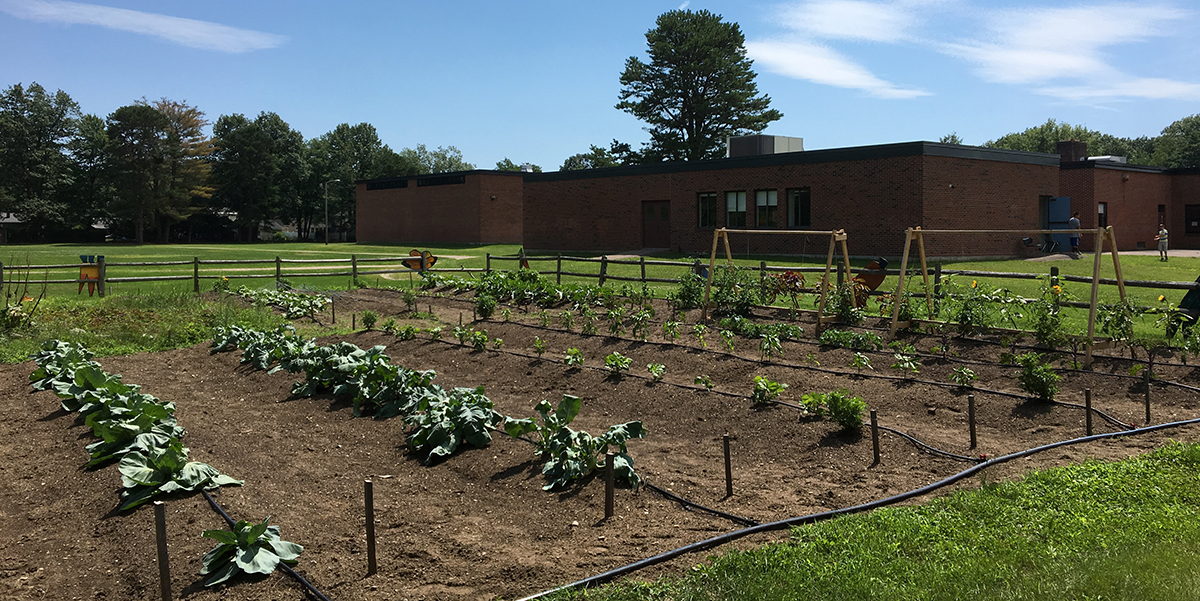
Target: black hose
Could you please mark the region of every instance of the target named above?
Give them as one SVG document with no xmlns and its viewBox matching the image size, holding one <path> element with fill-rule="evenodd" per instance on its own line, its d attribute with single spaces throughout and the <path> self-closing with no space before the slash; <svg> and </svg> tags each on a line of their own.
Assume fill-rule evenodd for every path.
<svg viewBox="0 0 1200 601">
<path fill-rule="evenodd" d="M 642 485 L 656 492 L 670 500 L 677 502 L 687 510 L 694 508 L 744 525 L 751 526 L 761 524 L 758 521 L 751 519 L 724 512 L 697 504 L 643 480 Z"/>
<path fill-rule="evenodd" d="M 706 550 L 756 533 L 779 530 L 826 520 L 841 516 L 872 510 L 905 501 L 912 498 L 924 495 L 969 477 L 989 467 L 1060 447 L 1094 441 L 1146 433 L 1200 423 L 1200 417 L 1126 431 L 1101 434 L 1057 442 L 994 458 L 971 467 L 934 483 L 890 497 L 854 506 L 767 523 L 724 534 L 694 543 L 587 578 L 524 598 L 519 601 L 529 601 L 562 591 L 589 587 L 605 583 L 632 572 L 670 560 L 685 554 Z"/>
<path fill-rule="evenodd" d="M 294 578 L 310 593 L 320 601 L 331 601 L 303 577 L 288 565 L 284 562 L 280 561 L 277 565 Z M 223 518 L 231 529 L 235 527 L 236 523 L 220 506 L 208 492 L 202 490 L 202 493 L 209 503 L 212 508 Z"/>
<path fill-rule="evenodd" d="M 978 463 L 984 461 L 979 457 L 974 457 L 955 454 L 950 452 L 935 448 L 920 441 L 911 435 L 895 429 L 880 425 L 876 425 L 880 429 L 895 434 L 907 440 L 923 450 L 932 454 L 956 460 Z"/>
</svg>

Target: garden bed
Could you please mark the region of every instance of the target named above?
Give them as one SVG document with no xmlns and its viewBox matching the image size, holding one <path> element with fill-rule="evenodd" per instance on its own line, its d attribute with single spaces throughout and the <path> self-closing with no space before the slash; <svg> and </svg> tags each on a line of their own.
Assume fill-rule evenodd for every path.
<svg viewBox="0 0 1200 601">
<path fill-rule="evenodd" d="M 521 597 L 741 527 L 729 520 L 684 508 L 649 490 L 618 489 L 615 518 L 604 521 L 604 483 L 594 478 L 548 493 L 531 445 L 498 434 L 486 449 L 466 449 L 428 468 L 405 448 L 402 421 L 353 418 L 350 406 L 325 395 L 294 400 L 289 393 L 295 374 L 261 372 L 239 364 L 239 351 L 212 355 L 203 345 L 175 351 L 100 359 L 105 369 L 175 405 L 192 458 L 246 481 L 245 487 L 225 487 L 213 495 L 235 519 L 260 520 L 270 514 L 286 539 L 306 546 L 297 569 L 331 599 L 480 599 Z M 698 315 L 691 314 L 678 342 L 665 340 L 659 327 L 667 308 L 661 304 L 648 341 L 563 331 L 555 308 L 551 328 L 541 326 L 536 310 L 472 324 L 469 296 L 421 297 L 418 308 L 441 318 L 445 339 L 433 342 L 425 333 L 407 342 L 376 330 L 337 338 L 365 347 L 384 343 L 393 363 L 412 369 L 436 369 L 441 387 L 484 385 L 500 414 L 529 417 L 536 401 L 582 396 L 583 408 L 572 426 L 598 434 L 612 424 L 641 419 L 650 435 L 628 445 L 644 480 L 702 505 L 763 522 L 854 505 L 927 485 L 972 464 L 926 453 L 894 434 L 882 435 L 882 462 L 874 466 L 869 429 L 849 434 L 827 419 L 808 418 L 786 406 L 753 407 L 748 397 L 758 375 L 791 385 L 779 399 L 795 404 L 803 393 L 845 388 L 878 411 L 879 422 L 953 454 L 995 456 L 1085 434 L 1083 410 L 977 391 L 978 446 L 968 448 L 967 390 L 948 385 L 956 362 L 925 357 L 916 375 L 894 371 L 890 352 L 870 355 L 874 370 L 850 368 L 853 351 L 816 345 L 810 321 L 803 341 L 783 343 L 783 354 L 761 363 L 755 341 L 738 337 L 733 354 L 725 351 L 714 327 L 703 350 L 689 332 Z M 85 472 L 87 428 L 59 409 L 50 392 L 29 394 L 27 364 L 0 367 L 7 406 L 0 423 L 4 477 L 0 594 L 17 598 L 154 599 L 158 588 L 151 509 L 117 515 L 119 480 L 114 467 Z M 174 590 L 191 599 L 299 599 L 301 589 L 281 574 L 206 591 L 196 571 L 211 542 L 198 533 L 224 525 L 200 495 L 166 498 Z M 1082 404 L 1084 387 L 1092 389 L 1094 406 L 1125 423 L 1143 423 L 1144 383 L 1103 373 L 1129 374 L 1130 363 L 1122 359 L 1097 362 L 1100 373 L 1066 373 L 1059 399 Z M 1123 458 L 1173 439 L 1198 440 L 1200 428 L 1190 428 L 1067 447 L 992 469 L 989 478 L 1009 478 L 1032 469 L 1094 458 Z M 1017 368 L 995 364 L 1003 350 L 993 344 L 956 340 L 950 358 L 976 361 L 977 387 L 1023 396 L 1014 379 Z M 338 298 L 338 322 L 367 309 L 422 328 L 430 322 L 408 320 L 399 293 L 361 289 Z M 1154 423 L 1200 417 L 1200 392 L 1155 383 L 1151 391 Z M 374 482 L 380 573 L 367 578 L 362 495 L 367 478 Z M 478 351 L 455 342 L 449 333 L 461 314 L 465 325 L 505 340 L 502 349 Z M 725 499 L 722 435 L 731 434 L 735 495 Z M 603 369 L 605 356 L 615 351 L 632 358 L 632 371 L 618 378 Z M 1193 367 L 1155 366 L 1158 380 L 1195 381 Z M 587 360 L 580 368 L 561 363 L 567 348 L 578 348 Z M 926 353 L 942 339 L 909 335 L 904 339 Z M 704 558 L 694 555 L 657 568 L 677 573 Z M 655 384 L 646 373 L 647 362 L 666 365 L 664 379 Z M 693 383 L 703 373 L 713 380 L 712 392 Z M 546 342 L 545 356 L 534 355 L 534 337 Z M 1097 433 L 1118 429 L 1097 418 Z M 766 541 L 767 534 L 737 544 Z"/>
</svg>

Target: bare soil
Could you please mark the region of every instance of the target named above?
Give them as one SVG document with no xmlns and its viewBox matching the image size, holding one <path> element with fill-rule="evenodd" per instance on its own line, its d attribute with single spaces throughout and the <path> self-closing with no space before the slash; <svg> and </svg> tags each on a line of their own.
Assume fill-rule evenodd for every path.
<svg viewBox="0 0 1200 601">
<path fill-rule="evenodd" d="M 235 519 L 273 519 L 286 539 L 306 547 L 296 569 L 332 600 L 519 598 L 741 527 L 726 519 L 687 509 L 645 488 L 617 490 L 615 518 L 604 521 L 604 482 L 592 478 L 566 490 L 547 492 L 530 444 L 498 434 L 488 448 L 467 450 L 429 467 L 407 453 L 402 421 L 353 418 L 350 407 L 329 397 L 291 398 L 292 373 L 267 374 L 239 364 L 240 352 L 212 354 L 202 345 L 168 352 L 104 358 L 103 367 L 175 406 L 192 458 L 246 481 L 245 487 L 225 487 L 213 495 Z M 541 398 L 555 402 L 565 393 L 583 397 L 583 408 L 573 427 L 597 433 L 613 424 L 642 419 L 651 435 L 629 444 L 637 469 L 647 481 L 700 504 L 763 522 L 861 504 L 933 483 L 971 464 L 926 453 L 894 434 L 881 435 L 882 461 L 874 465 L 869 428 L 847 434 L 828 420 L 807 419 L 789 406 L 753 407 L 748 399 L 756 374 L 791 385 L 780 400 L 796 403 L 803 392 L 847 388 L 877 410 L 879 422 L 953 454 L 994 456 L 1084 435 L 1083 410 L 983 392 L 982 388 L 1020 394 L 1012 368 L 995 365 L 1002 348 L 990 341 L 954 340 L 950 359 L 926 358 L 916 379 L 946 383 L 958 360 L 976 360 L 978 447 L 969 449 L 965 390 L 874 375 L 897 375 L 890 352 L 870 355 L 875 368 L 856 375 L 849 351 L 818 346 L 813 339 L 785 343 L 784 356 L 762 363 L 753 342 L 739 337 L 735 354 L 724 353 L 714 327 L 703 350 L 691 335 L 670 344 L 656 324 L 649 341 L 571 333 L 558 327 L 540 327 L 536 312 L 472 324 L 469 298 L 451 295 L 421 298 L 418 309 L 434 311 L 445 327 L 444 341 L 402 340 L 376 331 L 340 337 L 363 347 L 384 343 L 393 362 L 414 369 L 436 369 L 442 387 L 483 385 L 501 413 L 526 418 Z M 31 363 L 0 366 L 0 457 L 0 599 L 154 599 L 159 590 L 152 508 L 146 505 L 126 515 L 116 514 L 120 481 L 115 467 L 84 470 L 90 430 L 60 409 L 51 392 L 30 393 Z M 213 544 L 199 533 L 225 525 L 200 494 L 166 498 L 173 590 L 179 598 L 254 600 L 306 598 L 300 586 L 279 572 L 206 590 L 198 573 L 201 557 Z M 1059 399 L 1082 404 L 1084 388 L 1092 389 L 1094 406 L 1124 422 L 1144 424 L 1144 383 L 1129 376 L 1128 359 L 1098 361 L 1095 373 L 1068 372 Z M 993 468 L 990 479 L 1013 478 L 1032 470 L 1092 459 L 1116 459 L 1147 451 L 1171 439 L 1197 441 L 1200 428 L 1186 427 L 1150 434 L 1065 447 Z M 1154 424 L 1200 416 L 1200 392 L 1165 384 L 1200 380 L 1191 366 L 1157 365 L 1151 393 Z M 423 327 L 429 322 L 408 320 L 398 293 L 362 289 L 338 298 L 338 321 L 367 309 Z M 374 484 L 379 573 L 367 577 L 363 489 L 366 478 Z M 463 322 L 504 340 L 502 350 L 477 351 L 449 339 L 461 313 Z M 615 351 L 634 358 L 632 372 L 616 378 L 603 370 L 603 356 Z M 722 435 L 731 435 L 735 494 L 725 498 Z M 640 573 L 639 578 L 679 573 L 705 558 L 692 555 Z M 560 359 L 573 346 L 588 359 L 583 368 L 567 368 Z M 911 334 L 905 339 L 926 353 L 942 339 Z M 665 364 L 666 378 L 654 384 L 644 370 L 648 362 Z M 710 392 L 692 384 L 696 375 L 709 375 L 716 387 Z M 540 360 L 533 353 L 534 336 L 545 339 L 549 351 Z M 787 535 L 779 533 L 742 539 L 742 547 Z M 938 492 L 980 486 L 976 478 Z M 1096 418 L 1097 433 L 1117 428 Z M 763 313 L 759 320 L 787 319 Z"/>
</svg>

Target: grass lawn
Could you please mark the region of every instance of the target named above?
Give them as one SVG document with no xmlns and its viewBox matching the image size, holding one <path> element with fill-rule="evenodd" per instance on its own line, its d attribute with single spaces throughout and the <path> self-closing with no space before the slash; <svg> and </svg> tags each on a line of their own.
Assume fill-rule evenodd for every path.
<svg viewBox="0 0 1200 601">
<path fill-rule="evenodd" d="M 1200 519 L 1200 445 L 1174 444 L 1145 455 L 1114 463 L 1094 462 L 1034 473 L 1022 480 L 959 493 L 918 506 L 885 509 L 795 529 L 789 541 L 744 551 L 731 551 L 715 557 L 680 578 L 665 578 L 649 583 L 628 583 L 556 597 L 608 601 L 639 599 L 706 600 L 822 599 L 826 601 L 956 599 L 1055 600 L 1145 599 L 1180 600 L 1200 598 Z"/>
</svg>

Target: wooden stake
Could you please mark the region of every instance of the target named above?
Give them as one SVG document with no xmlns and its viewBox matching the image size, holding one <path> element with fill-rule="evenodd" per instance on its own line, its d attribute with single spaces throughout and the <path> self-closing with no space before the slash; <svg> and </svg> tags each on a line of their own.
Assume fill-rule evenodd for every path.
<svg viewBox="0 0 1200 601">
<path fill-rule="evenodd" d="M 357 329 L 356 328 L 356 314 L 352 313 L 352 331 Z"/>
<path fill-rule="evenodd" d="M 605 519 L 611 518 L 614 514 L 615 477 L 614 464 L 615 454 L 611 452 L 606 454 L 605 475 Z"/>
<path fill-rule="evenodd" d="M 825 310 L 829 285 L 830 281 L 829 277 L 832 266 L 834 253 L 836 242 L 836 234 L 831 234 L 827 257 L 827 263 L 820 284 L 821 296 L 818 303 L 817 324 L 818 332 L 823 325 L 825 314 Z"/>
<path fill-rule="evenodd" d="M 1108 226 L 1105 230 L 1106 235 L 1109 241 L 1114 267 L 1114 271 L 1118 286 L 1120 298 L 1124 302 L 1126 299 L 1125 288 L 1122 271 L 1119 260 L 1119 253 L 1117 249 L 1117 245 L 1115 239 L 1115 233 L 1112 226 Z"/>
<path fill-rule="evenodd" d="M 968 394 L 968 419 L 969 423 L 970 449 L 975 449 L 977 445 L 976 426 L 976 415 L 975 394 Z"/>
<path fill-rule="evenodd" d="M 367 575 L 374 575 L 377 571 L 376 542 L 374 518 L 373 495 L 373 482 L 368 478 L 364 483 L 365 516 L 367 545 L 367 560 L 368 564 Z"/>
<path fill-rule="evenodd" d="M 902 295 L 907 267 L 913 236 L 913 228 L 906 229 L 906 239 L 899 270 L 898 280 L 896 290 L 893 294 L 893 314 L 889 331 L 889 338 L 894 340 L 897 329 L 898 317 L 901 303 Z"/>
<path fill-rule="evenodd" d="M 733 487 L 731 461 L 730 446 L 730 435 L 727 433 L 723 435 L 723 450 L 725 471 L 726 489 L 726 498 L 731 498 L 733 495 Z"/>
<path fill-rule="evenodd" d="M 1106 237 L 1104 229 L 1097 229 L 1095 233 L 1097 242 L 1095 251 L 1091 292 L 1087 332 L 1087 345 L 1085 360 L 1085 369 L 1091 370 L 1093 359 L 1093 351 L 1096 315 L 1097 310 L 1100 264 L 1103 251 L 1103 242 Z"/>
<path fill-rule="evenodd" d="M 879 433 L 877 421 L 877 410 L 871 408 L 870 413 L 871 430 L 873 450 L 873 465 L 877 465 L 881 462 L 881 458 L 879 438 Z"/>
<path fill-rule="evenodd" d="M 166 527 L 165 504 L 161 501 L 153 501 L 157 544 L 157 561 L 159 569 L 161 594 L 163 601 L 172 601 L 172 591 L 169 564 Z"/>
<path fill-rule="evenodd" d="M 1085 422 L 1085 431 L 1087 436 L 1093 436 L 1092 407 L 1092 391 L 1089 387 L 1084 390 L 1085 396 L 1085 411 L 1086 415 Z"/>
<path fill-rule="evenodd" d="M 923 241 L 923 237 L 920 226 L 915 228 L 918 245 L 918 249 L 921 265 L 923 279 L 925 287 L 927 307 L 929 315 L 933 315 L 933 300 L 929 292 L 931 290 L 925 249 Z M 899 304 L 900 298 L 896 297 L 897 305 Z"/>
<path fill-rule="evenodd" d="M 1145 388 L 1145 423 L 1150 425 L 1151 419 L 1151 372 L 1149 367 L 1147 367 L 1144 372 Z"/>
<path fill-rule="evenodd" d="M 718 245 L 718 241 L 724 232 L 723 228 L 714 231 L 713 239 L 710 257 L 710 261 L 705 292 L 701 321 L 704 322 L 708 320 L 708 314 L 711 290 L 714 274 L 716 253 Z"/>
<path fill-rule="evenodd" d="M 278 256 L 276 256 L 276 261 L 275 268 L 276 266 L 275 274 L 276 284 L 278 289 L 281 278 L 282 280 L 281 271 L 281 258 Z"/>
</svg>

